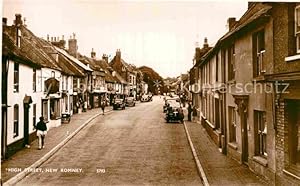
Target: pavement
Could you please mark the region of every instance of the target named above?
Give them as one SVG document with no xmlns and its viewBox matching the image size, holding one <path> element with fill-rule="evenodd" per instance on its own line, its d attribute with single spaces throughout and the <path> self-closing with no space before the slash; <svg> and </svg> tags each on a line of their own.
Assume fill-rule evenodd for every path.
<svg viewBox="0 0 300 186">
<path fill-rule="evenodd" d="M 218 148 L 212 140 L 208 135 L 200 123 L 185 121 L 186 126 L 189 133 L 198 158 L 206 176 L 208 181 L 209 185 L 271 185 L 262 178 L 256 175 L 245 165 L 241 164 L 238 162 L 221 153 Z"/>
<path fill-rule="evenodd" d="M 1 164 L 1 175 L 2 183 L 4 183 L 18 174 L 24 169 L 29 167 L 37 162 L 37 163 L 46 155 L 58 146 L 59 144 L 64 145 L 62 142 L 67 142 L 71 135 L 73 133 L 79 128 L 88 120 L 98 115 L 98 114 L 102 114 L 102 110 L 99 108 L 95 108 L 97 109 L 92 109 L 82 113 L 73 115 L 71 119 L 70 123 L 63 124 L 59 127 L 50 129 L 47 134 L 45 141 L 45 148 L 41 150 L 38 150 L 38 139 L 34 140 L 31 144 L 31 148 L 25 148 L 19 151 L 8 159 L 4 160 Z M 105 112 L 109 112 L 113 109 L 110 106 L 105 108 Z M 51 156 L 54 152 L 50 154 Z"/>
</svg>

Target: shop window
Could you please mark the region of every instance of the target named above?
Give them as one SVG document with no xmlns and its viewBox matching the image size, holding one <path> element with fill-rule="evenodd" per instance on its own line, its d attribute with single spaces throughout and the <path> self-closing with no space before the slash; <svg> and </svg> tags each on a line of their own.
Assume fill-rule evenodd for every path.
<svg viewBox="0 0 300 186">
<path fill-rule="evenodd" d="M 60 117 L 61 112 L 60 111 L 60 99 L 51 99 L 50 102 L 50 119 L 53 120 L 59 119 Z"/>
<path fill-rule="evenodd" d="M 42 116 L 43 116 L 45 121 L 48 121 L 48 100 L 42 100 Z"/>
</svg>

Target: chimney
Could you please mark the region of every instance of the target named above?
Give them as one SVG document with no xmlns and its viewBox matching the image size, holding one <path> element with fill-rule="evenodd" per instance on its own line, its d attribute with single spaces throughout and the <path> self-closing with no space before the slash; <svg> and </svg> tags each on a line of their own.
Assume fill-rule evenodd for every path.
<svg viewBox="0 0 300 186">
<path fill-rule="evenodd" d="M 227 24 L 228 24 L 229 31 L 231 31 L 233 27 L 234 27 L 237 22 L 235 17 L 232 17 L 228 18 Z"/>
<path fill-rule="evenodd" d="M 121 53 L 120 49 L 117 49 L 116 54 L 116 63 L 121 63 Z"/>
<path fill-rule="evenodd" d="M 208 48 L 209 47 L 208 42 L 208 40 L 205 36 L 204 41 L 203 48 Z"/>
<path fill-rule="evenodd" d="M 21 26 L 23 23 L 22 19 L 22 15 L 20 14 L 15 14 L 15 18 L 14 23 L 16 26 Z"/>
<path fill-rule="evenodd" d="M 108 63 L 108 56 L 105 54 L 103 54 L 102 59 Z"/>
<path fill-rule="evenodd" d="M 95 58 L 96 57 L 96 53 L 92 47 L 91 58 Z"/>
<path fill-rule="evenodd" d="M 73 33 L 73 38 L 72 35 L 68 41 L 68 51 L 73 57 L 77 58 L 77 50 L 78 48 L 77 43 L 77 39 L 75 37 L 75 33 Z"/>
<path fill-rule="evenodd" d="M 195 52 L 195 58 L 196 62 L 200 60 L 201 56 L 200 49 L 199 47 L 196 47 Z"/>
<path fill-rule="evenodd" d="M 3 17 L 2 20 L 3 26 L 7 26 L 7 18 Z"/>
</svg>

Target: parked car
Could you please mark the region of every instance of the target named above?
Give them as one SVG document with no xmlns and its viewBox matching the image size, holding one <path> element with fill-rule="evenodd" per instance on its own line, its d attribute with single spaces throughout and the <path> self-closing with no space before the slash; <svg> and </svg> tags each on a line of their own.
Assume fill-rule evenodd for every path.
<svg viewBox="0 0 300 186">
<path fill-rule="evenodd" d="M 62 113 L 61 120 L 62 123 L 66 123 L 65 122 L 69 123 L 71 119 L 71 117 L 70 113 L 66 112 L 64 113 Z"/>
<path fill-rule="evenodd" d="M 134 97 L 127 97 L 125 101 L 126 106 L 129 106 L 127 107 L 131 106 L 135 106 L 135 102 Z"/>
<path fill-rule="evenodd" d="M 116 109 L 120 108 L 124 110 L 125 108 L 125 104 L 124 100 L 119 98 L 115 98 L 113 101 L 113 110 L 118 110 Z"/>
<path fill-rule="evenodd" d="M 179 102 L 175 100 L 176 101 L 172 100 L 173 101 L 169 102 L 169 106 L 167 108 L 166 116 L 165 118 L 167 123 L 172 122 L 170 121 L 176 122 L 180 121 L 179 122 L 183 123 L 184 115 L 182 107 L 181 107 Z"/>
<path fill-rule="evenodd" d="M 175 101 L 175 102 L 179 102 L 179 99 L 175 98 L 164 98 L 165 104 L 163 106 L 163 111 L 164 113 L 167 112 L 167 108 L 170 106 L 170 102 Z"/>
<path fill-rule="evenodd" d="M 141 102 L 148 102 L 153 100 L 152 97 L 152 95 L 150 95 L 144 94 L 141 98 Z"/>
</svg>

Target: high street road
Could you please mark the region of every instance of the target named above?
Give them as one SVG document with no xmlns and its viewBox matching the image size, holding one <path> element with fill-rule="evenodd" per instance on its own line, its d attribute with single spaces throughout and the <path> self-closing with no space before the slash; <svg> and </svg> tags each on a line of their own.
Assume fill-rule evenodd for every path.
<svg viewBox="0 0 300 186">
<path fill-rule="evenodd" d="M 100 116 L 95 119 L 84 128 L 61 149 L 53 156 L 27 177 L 22 180 L 16 185 L 124 185 L 202 185 L 185 132 L 183 125 L 175 123 L 166 125 L 162 111 L 163 99 L 156 96 L 152 102 L 138 104 L 136 107 L 132 107 L 108 113 L 104 117 Z"/>
</svg>

